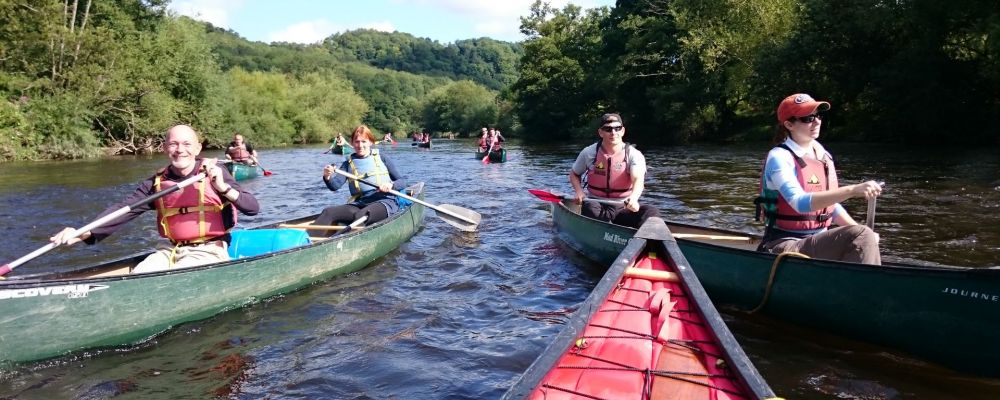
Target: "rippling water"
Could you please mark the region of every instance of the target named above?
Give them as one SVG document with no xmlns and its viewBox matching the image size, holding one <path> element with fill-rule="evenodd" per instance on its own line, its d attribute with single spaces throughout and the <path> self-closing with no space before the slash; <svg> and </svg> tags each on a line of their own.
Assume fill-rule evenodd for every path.
<svg viewBox="0 0 1000 400">
<path fill-rule="evenodd" d="M 462 399 L 498 398 L 546 345 L 599 279 L 602 270 L 554 240 L 548 207 L 526 192 L 527 187 L 569 192 L 566 174 L 582 143 L 556 147 L 511 147 L 508 164 L 483 165 L 473 158 L 472 141 L 438 141 L 432 150 L 412 148 L 406 143 L 382 149 L 403 165 L 409 181 L 427 181 L 427 201 L 460 205 L 481 212 L 484 220 L 477 233 L 462 233 L 429 214 L 422 230 L 407 243 L 362 271 L 202 321 L 181 325 L 135 348 L 77 354 L 0 373 L 0 398 L 36 399 L 165 398 L 231 397 L 235 398 Z M 876 223 L 887 259 L 988 267 L 1000 265 L 1000 153 L 988 150 L 947 151 L 832 145 L 843 180 L 882 179 L 888 186 L 878 205 Z M 776 392 L 788 399 L 1000 399 L 1000 380 L 982 379 L 946 371 L 880 347 L 845 340 L 739 312 L 723 315 L 743 346 Z M 165 161 L 158 157 L 79 162 L 0 164 L 0 233 L 8 239 L 0 244 L 0 261 L 9 261 L 45 244 L 47 237 L 64 225 L 81 226 Z M 669 219 L 753 231 L 759 228 L 750 221 L 759 165 L 767 146 L 644 148 L 651 168 L 646 200 L 659 206 Z M 346 194 L 328 192 L 319 181 L 323 165 L 343 158 L 321 154 L 322 147 L 265 151 L 261 161 L 275 174 L 244 183 L 262 200 L 262 214 L 240 222 L 252 226 L 309 214 L 346 199 Z M 99 245 L 58 249 L 19 268 L 25 270 L 57 269 L 94 262 L 151 248 L 157 239 L 150 214 Z M 863 220 L 865 203 L 855 200 L 845 203 L 856 217 Z"/>
</svg>

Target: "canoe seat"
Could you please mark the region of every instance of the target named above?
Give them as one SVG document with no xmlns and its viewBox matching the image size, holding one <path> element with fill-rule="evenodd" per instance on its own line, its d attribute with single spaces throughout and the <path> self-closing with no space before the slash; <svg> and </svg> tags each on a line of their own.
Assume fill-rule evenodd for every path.
<svg viewBox="0 0 1000 400">
<path fill-rule="evenodd" d="M 251 257 L 258 255 L 310 244 L 309 238 L 304 230 L 292 229 L 257 229 L 253 230 L 234 230 L 230 232 L 231 240 L 228 250 L 230 257 L 234 259 L 238 258 Z"/>
</svg>

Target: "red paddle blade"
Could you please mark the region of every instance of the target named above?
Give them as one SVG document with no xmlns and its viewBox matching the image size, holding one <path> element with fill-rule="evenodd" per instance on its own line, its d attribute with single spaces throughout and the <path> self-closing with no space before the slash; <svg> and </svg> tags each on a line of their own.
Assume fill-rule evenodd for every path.
<svg viewBox="0 0 1000 400">
<path fill-rule="evenodd" d="M 263 173 L 264 176 L 269 176 L 273 175 L 273 172 L 268 170 L 264 170 Z"/>
<path fill-rule="evenodd" d="M 557 203 L 562 201 L 565 197 L 550 192 L 539 189 L 528 189 L 529 193 L 530 193 L 542 201 L 551 202 Z"/>
</svg>

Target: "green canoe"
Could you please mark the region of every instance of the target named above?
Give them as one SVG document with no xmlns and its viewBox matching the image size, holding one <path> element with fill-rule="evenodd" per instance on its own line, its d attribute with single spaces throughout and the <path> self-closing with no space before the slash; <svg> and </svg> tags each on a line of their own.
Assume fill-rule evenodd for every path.
<svg viewBox="0 0 1000 400">
<path fill-rule="evenodd" d="M 227 162 L 224 164 L 236 181 L 240 181 L 258 177 L 260 173 L 260 167 L 256 165 L 251 165 L 234 162 Z"/>
<path fill-rule="evenodd" d="M 491 151 L 489 154 L 489 162 L 494 163 L 506 163 L 507 159 L 506 149 L 501 149 L 498 151 Z M 482 160 L 487 154 L 486 152 L 482 152 L 476 151 L 476 160 Z"/>
<path fill-rule="evenodd" d="M 0 367 L 8 368 L 16 363 L 50 358 L 85 349 L 140 343 L 179 324 L 206 318 L 225 311 L 253 304 L 263 299 L 298 289 L 312 283 L 359 270 L 395 249 L 414 235 L 423 222 L 424 207 L 416 202 L 402 212 L 364 228 L 325 239 L 309 239 L 301 229 L 276 229 L 279 225 L 308 223 L 316 217 L 301 218 L 250 230 L 234 231 L 230 252 L 242 257 L 227 262 L 167 271 L 130 275 L 128 269 L 144 258 L 142 254 L 98 265 L 57 273 L 9 276 L 0 283 Z M 424 198 L 423 184 L 419 183 L 407 189 L 417 198 Z"/>
<path fill-rule="evenodd" d="M 687 259 L 715 304 L 747 310 L 754 309 L 775 318 L 852 338 L 902 350 L 913 355 L 957 370 L 988 376 L 1000 376 L 1000 342 L 996 338 L 1000 328 L 1000 269 L 913 265 L 892 263 L 876 266 L 825 260 L 784 257 L 779 260 L 777 255 L 755 251 L 760 237 L 738 232 L 674 223 L 668 223 Z M 605 264 L 612 262 L 636 231 L 584 217 L 560 203 L 553 203 L 553 220 L 559 239 L 594 261 Z M 768 294 L 768 283 L 773 267 L 774 277 Z"/>
<path fill-rule="evenodd" d="M 343 155 L 348 155 L 354 152 L 352 145 L 332 145 L 329 150 L 332 154 Z"/>
</svg>

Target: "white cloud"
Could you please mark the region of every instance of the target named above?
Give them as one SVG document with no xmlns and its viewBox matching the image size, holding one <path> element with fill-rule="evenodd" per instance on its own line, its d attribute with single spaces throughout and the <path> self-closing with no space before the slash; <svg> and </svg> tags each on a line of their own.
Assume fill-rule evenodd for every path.
<svg viewBox="0 0 1000 400">
<path fill-rule="evenodd" d="M 298 22 L 279 31 L 269 33 L 267 40 L 269 42 L 282 42 L 310 44 L 319 42 L 333 34 L 342 31 L 359 28 L 371 29 L 388 32 L 392 32 L 396 30 L 393 24 L 387 21 L 381 21 L 368 23 L 353 27 L 340 26 L 325 19 L 318 20 Z"/>
<path fill-rule="evenodd" d="M 338 30 L 336 25 L 324 19 L 319 20 L 299 22 L 289 26 L 279 31 L 270 33 L 268 36 L 267 42 L 314 43 L 321 41 L 325 38 Z"/>
<path fill-rule="evenodd" d="M 230 12 L 243 6 L 244 0 L 188 0 L 169 3 L 168 8 L 178 14 L 187 16 L 199 20 L 208 22 L 219 27 L 229 28 L 229 14 Z"/>
<path fill-rule="evenodd" d="M 430 7 L 439 8 L 447 12 L 458 14 L 463 16 L 469 20 L 478 34 L 508 40 L 517 40 L 521 35 L 519 30 L 520 22 L 520 17 L 528 15 L 533 0 L 391 0 L 400 4 L 416 4 L 423 7 Z M 554 8 L 560 9 L 570 2 L 584 8 L 592 8 L 613 2 L 606 0 L 548 0 L 547 2 Z"/>
</svg>

